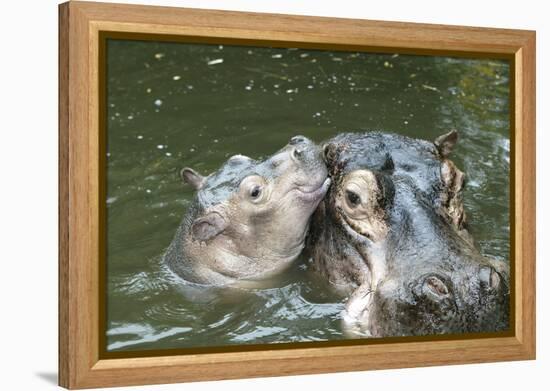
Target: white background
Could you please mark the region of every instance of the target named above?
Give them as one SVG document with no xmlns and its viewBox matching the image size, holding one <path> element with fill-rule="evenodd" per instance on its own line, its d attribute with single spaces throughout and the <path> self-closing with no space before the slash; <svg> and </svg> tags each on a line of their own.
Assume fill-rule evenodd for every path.
<svg viewBox="0 0 550 391">
<path fill-rule="evenodd" d="M 0 248 L 1 252 L 0 283 L 1 304 L 0 390 L 38 390 L 55 388 L 57 368 L 57 0 L 28 0 L 23 1 L 5 1 L 1 3 L 0 90 Z M 482 389 L 490 390 L 541 389 L 540 383 L 549 379 L 550 365 L 547 327 L 549 314 L 548 287 L 550 283 L 548 271 L 550 209 L 546 203 L 550 198 L 547 171 L 550 167 L 548 120 L 548 34 L 548 14 L 544 9 L 545 1 L 448 1 L 313 1 L 282 0 L 172 1 L 134 1 L 135 3 L 296 14 L 527 29 L 537 30 L 537 102 L 537 184 L 538 213 L 537 226 L 537 297 L 538 361 L 412 369 L 201 383 L 139 388 L 161 390 L 213 390 L 222 387 L 226 390 L 287 389 L 342 389 L 349 387 L 372 390 L 391 389 L 422 390 L 429 389 L 459 390 Z"/>
</svg>

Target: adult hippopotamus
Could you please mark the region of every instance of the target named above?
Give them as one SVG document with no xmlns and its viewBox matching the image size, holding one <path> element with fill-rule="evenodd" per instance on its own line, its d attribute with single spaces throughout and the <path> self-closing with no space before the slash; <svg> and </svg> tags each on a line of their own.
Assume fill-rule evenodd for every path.
<svg viewBox="0 0 550 391">
<path fill-rule="evenodd" d="M 205 177 L 188 167 L 180 171 L 184 182 L 192 186 L 197 192 L 164 256 L 165 261 L 172 270 L 188 282 L 205 285 L 226 285 L 245 280 L 256 280 L 269 277 L 285 269 L 296 259 L 303 249 L 310 217 L 327 191 L 330 183 L 320 149 L 310 140 L 301 136 L 294 136 L 289 144 L 267 159 L 260 161 L 241 155 L 236 155 L 228 159 L 219 170 Z"/>
<path fill-rule="evenodd" d="M 464 176 L 448 157 L 457 140 L 457 133 L 452 131 L 430 142 L 397 135 L 373 132 L 340 135 L 326 142 L 324 149 L 332 185 L 313 218 L 311 235 L 308 240 L 308 250 L 313 268 L 349 296 L 343 318 L 345 328 L 367 336 L 379 337 L 501 331 L 509 328 L 509 272 L 507 263 L 482 257 L 466 229 L 462 199 Z"/>
</svg>

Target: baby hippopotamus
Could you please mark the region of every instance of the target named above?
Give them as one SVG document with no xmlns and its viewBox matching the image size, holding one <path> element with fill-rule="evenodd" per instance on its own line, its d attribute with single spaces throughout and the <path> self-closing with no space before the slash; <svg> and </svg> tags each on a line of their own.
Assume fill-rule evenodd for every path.
<svg viewBox="0 0 550 391">
<path fill-rule="evenodd" d="M 509 272 L 507 263 L 483 257 L 476 248 L 466 228 L 462 198 L 464 175 L 448 157 L 457 140 L 457 133 L 452 131 L 431 142 L 390 134 L 375 132 L 340 135 L 326 142 L 324 149 L 330 176 L 333 184 L 313 217 L 308 249 L 313 268 L 349 295 L 344 316 L 344 327 L 356 334 L 379 337 L 501 331 L 509 328 Z"/>
<path fill-rule="evenodd" d="M 310 217 L 324 196 L 330 183 L 320 149 L 310 140 L 302 136 L 294 136 L 288 145 L 267 159 L 259 161 L 240 155 L 233 156 L 217 171 L 205 177 L 190 168 L 184 168 L 181 172 L 181 178 L 198 192 L 186 213 L 165 255 L 165 260 L 170 268 L 188 282 L 205 285 L 226 285 L 245 280 L 256 280 L 269 277 L 284 270 L 296 259 L 303 249 Z"/>
</svg>

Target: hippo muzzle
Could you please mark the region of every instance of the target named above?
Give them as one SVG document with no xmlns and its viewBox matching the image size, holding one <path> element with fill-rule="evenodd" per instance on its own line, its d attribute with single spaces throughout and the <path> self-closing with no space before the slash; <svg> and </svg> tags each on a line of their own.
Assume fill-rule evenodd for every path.
<svg viewBox="0 0 550 391">
<path fill-rule="evenodd" d="M 402 284 L 396 283 L 399 279 L 389 279 L 379 285 L 363 314 L 361 329 L 369 335 L 375 337 L 394 336 L 472 333 L 506 331 L 509 326 L 508 312 L 509 302 L 509 289 L 505 280 L 495 269 L 489 266 L 481 266 L 477 274 L 458 273 L 459 275 L 429 273 Z"/>
</svg>

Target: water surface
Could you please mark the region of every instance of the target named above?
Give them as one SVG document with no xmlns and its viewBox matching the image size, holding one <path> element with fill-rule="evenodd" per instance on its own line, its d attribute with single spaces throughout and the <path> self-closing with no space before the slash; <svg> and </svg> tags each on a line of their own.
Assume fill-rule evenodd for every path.
<svg viewBox="0 0 550 391">
<path fill-rule="evenodd" d="M 188 165 L 205 174 L 215 170 L 231 155 L 242 154 L 261 159 L 284 146 L 293 135 L 301 134 L 319 142 L 343 131 L 382 130 L 430 140 L 452 129 L 460 131 L 460 141 L 453 153 L 453 161 L 468 175 L 464 201 L 472 231 L 484 254 L 508 262 L 510 243 L 509 216 L 509 65 L 503 61 L 383 54 L 108 40 L 107 207 L 107 338 L 108 350 L 141 350 L 240 344 L 330 340 L 343 338 L 340 323 L 343 299 L 332 292 L 325 282 L 308 272 L 305 259 L 299 259 L 290 271 L 261 289 L 192 291 L 162 265 L 161 258 L 193 196 L 192 190 L 182 185 L 177 172 Z"/>
</svg>

